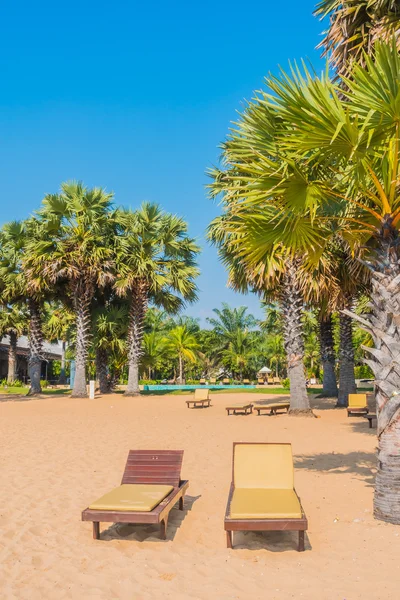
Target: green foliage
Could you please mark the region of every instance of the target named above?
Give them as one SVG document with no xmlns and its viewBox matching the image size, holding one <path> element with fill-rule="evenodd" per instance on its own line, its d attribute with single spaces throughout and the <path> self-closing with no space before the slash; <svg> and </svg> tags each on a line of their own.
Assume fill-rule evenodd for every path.
<svg viewBox="0 0 400 600">
<path fill-rule="evenodd" d="M 290 382 L 289 378 L 284 378 L 281 382 L 283 388 L 289 390 L 290 388 Z"/>
</svg>

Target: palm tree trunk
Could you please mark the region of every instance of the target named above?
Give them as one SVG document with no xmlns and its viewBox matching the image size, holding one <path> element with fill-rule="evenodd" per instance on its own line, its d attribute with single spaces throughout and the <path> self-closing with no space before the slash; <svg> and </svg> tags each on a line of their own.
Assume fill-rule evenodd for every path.
<svg viewBox="0 0 400 600">
<path fill-rule="evenodd" d="M 17 359 L 17 334 L 13 331 L 9 331 L 9 345 L 8 362 L 8 366 L 7 383 L 12 384 L 15 380 L 16 367 Z"/>
<path fill-rule="evenodd" d="M 288 371 L 288 375 L 290 382 L 290 408 L 289 413 L 293 415 L 299 415 L 314 416 L 310 407 L 307 392 L 304 365 L 304 345 L 302 319 L 303 301 L 299 288 L 296 275 L 296 261 L 288 261 L 286 270 L 284 275 L 281 296 L 281 303 L 283 318 L 284 341 L 287 360 Z"/>
<path fill-rule="evenodd" d="M 41 315 L 40 306 L 39 302 L 31 298 L 28 300 L 29 318 L 29 348 L 28 371 L 30 379 L 30 388 L 27 395 L 34 395 L 42 392 L 40 383 L 41 373 L 41 368 L 43 357 L 43 337 Z"/>
<path fill-rule="evenodd" d="M 400 524 L 400 356 L 400 271 L 398 241 L 398 233 L 392 229 L 392 238 L 387 230 L 390 225 L 390 221 L 384 235 L 381 239 L 381 247 L 371 264 L 372 276 L 371 312 L 361 317 L 346 310 L 345 313 L 360 323 L 363 328 L 371 334 L 374 342 L 374 348 L 362 347 L 372 357 L 364 361 L 372 370 L 375 376 L 375 394 L 376 400 L 378 445 L 377 459 L 377 470 L 374 500 L 374 518 L 394 524 Z"/>
<path fill-rule="evenodd" d="M 86 366 L 91 327 L 90 308 L 92 297 L 92 285 L 88 282 L 84 280 L 80 280 L 73 286 L 73 297 L 74 309 L 76 317 L 76 349 L 74 386 L 72 392 L 71 397 L 76 398 L 87 398 Z"/>
<path fill-rule="evenodd" d="M 61 385 L 65 385 L 66 383 L 66 371 L 65 367 L 66 361 L 65 357 L 66 353 L 66 341 L 62 339 L 61 350 L 61 367 L 59 379 L 59 384 Z"/>
<path fill-rule="evenodd" d="M 353 334 L 352 323 L 352 319 L 346 314 L 340 313 L 340 333 L 339 366 L 340 370 L 339 377 L 339 391 L 337 405 L 339 407 L 344 407 L 348 406 L 348 395 L 356 392 L 357 390 L 355 381 L 354 362 Z M 351 306 L 350 300 L 346 308 Z"/>
<path fill-rule="evenodd" d="M 99 388 L 100 394 L 106 394 L 111 392 L 110 383 L 108 376 L 107 370 L 108 360 L 107 351 L 102 348 L 96 348 L 96 375 L 98 379 L 99 384 Z"/>
<path fill-rule="evenodd" d="M 335 371 L 335 354 L 332 327 L 332 318 L 330 314 L 325 318 L 320 318 L 320 347 L 321 359 L 323 370 L 323 388 L 320 396 L 333 397 L 338 397 L 338 390 Z"/>
<path fill-rule="evenodd" d="M 129 368 L 127 388 L 124 395 L 127 396 L 136 396 L 140 394 L 139 381 L 139 372 L 140 360 L 143 353 L 142 344 L 144 328 L 144 320 L 147 308 L 148 297 L 147 296 L 147 286 L 145 282 L 138 282 L 132 293 L 129 316 L 128 343 L 128 362 Z"/>
<path fill-rule="evenodd" d="M 183 359 L 181 353 L 179 355 L 179 380 L 178 378 L 179 384 L 183 384 Z"/>
</svg>

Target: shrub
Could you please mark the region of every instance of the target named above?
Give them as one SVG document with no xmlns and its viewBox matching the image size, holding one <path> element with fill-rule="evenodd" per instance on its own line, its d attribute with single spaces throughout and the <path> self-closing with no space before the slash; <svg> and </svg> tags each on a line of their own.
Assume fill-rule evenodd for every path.
<svg viewBox="0 0 400 600">
<path fill-rule="evenodd" d="M 358 365 L 360 366 L 355 366 L 355 378 L 358 379 L 372 379 L 375 377 L 374 376 L 371 370 L 368 365 Z"/>
<path fill-rule="evenodd" d="M 284 378 L 286 379 L 283 379 L 281 383 L 282 383 L 283 388 L 288 389 L 289 391 L 290 387 L 290 382 L 289 378 Z"/>
<path fill-rule="evenodd" d="M 10 383 L 8 383 L 6 378 L 0 381 L 0 386 L 3 387 L 14 387 L 19 388 L 24 386 L 23 382 L 19 380 L 15 380 L 14 382 Z"/>
<path fill-rule="evenodd" d="M 43 389 L 49 388 L 48 387 L 49 385 L 49 381 L 47 380 L 42 380 L 41 379 L 40 384 L 42 388 Z"/>
</svg>

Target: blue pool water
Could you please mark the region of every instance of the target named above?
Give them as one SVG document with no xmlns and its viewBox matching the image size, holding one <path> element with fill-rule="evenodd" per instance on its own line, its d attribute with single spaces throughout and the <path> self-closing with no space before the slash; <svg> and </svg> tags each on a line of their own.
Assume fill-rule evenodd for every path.
<svg viewBox="0 0 400 600">
<path fill-rule="evenodd" d="M 165 390 L 169 391 L 178 390 L 185 390 L 192 391 L 198 388 L 212 389 L 216 390 L 221 389 L 236 389 L 240 388 L 247 389 L 256 389 L 256 385 L 243 385 L 237 384 L 239 385 L 144 385 L 143 388 L 144 391 L 154 391 Z"/>
</svg>

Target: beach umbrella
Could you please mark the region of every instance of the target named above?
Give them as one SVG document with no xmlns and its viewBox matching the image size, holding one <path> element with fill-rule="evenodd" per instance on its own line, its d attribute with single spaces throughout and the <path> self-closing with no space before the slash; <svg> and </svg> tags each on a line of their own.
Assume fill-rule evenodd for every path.
<svg viewBox="0 0 400 600">
<path fill-rule="evenodd" d="M 258 373 L 263 374 L 271 373 L 271 369 L 269 369 L 269 368 L 265 366 L 259 370 Z"/>
</svg>

